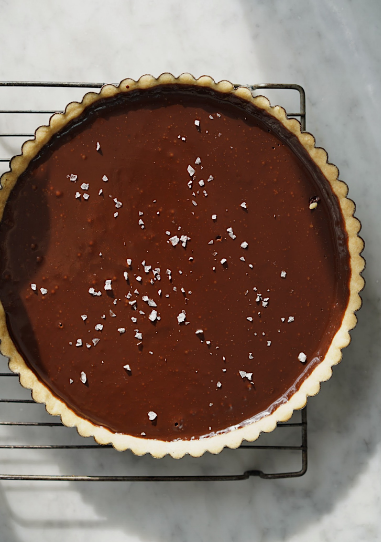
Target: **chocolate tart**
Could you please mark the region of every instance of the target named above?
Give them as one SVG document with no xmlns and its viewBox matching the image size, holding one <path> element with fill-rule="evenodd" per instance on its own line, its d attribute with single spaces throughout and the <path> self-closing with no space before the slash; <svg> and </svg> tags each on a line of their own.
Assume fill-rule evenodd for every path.
<svg viewBox="0 0 381 542">
<path fill-rule="evenodd" d="M 0 322 L 1 352 L 10 358 L 9 368 L 20 375 L 21 385 L 32 390 L 34 401 L 45 403 L 47 411 L 84 436 L 93 436 L 98 443 L 157 457 L 216 453 L 256 439 L 262 431 L 269 432 L 306 404 L 307 396 L 315 395 L 341 358 L 341 349 L 350 344 L 349 330 L 355 326 L 363 286 L 360 227 L 345 184 L 338 180 L 338 170 L 309 133 L 301 133 L 300 124 L 262 96 L 253 98 L 248 89 L 204 76 L 196 80 L 192 76 L 163 74 L 157 79 L 147 75 L 138 80 L 124 79 L 119 86 L 107 85 L 98 93 L 87 93 L 81 103 L 70 103 L 63 114 L 53 115 L 48 126 L 41 126 L 11 162 L 11 171 L 2 175 L 0 240 L 2 280 Z"/>
</svg>

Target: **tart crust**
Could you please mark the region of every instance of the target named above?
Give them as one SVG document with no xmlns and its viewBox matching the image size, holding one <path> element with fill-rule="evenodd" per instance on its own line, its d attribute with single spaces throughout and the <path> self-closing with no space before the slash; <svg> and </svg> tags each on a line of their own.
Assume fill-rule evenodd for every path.
<svg viewBox="0 0 381 542">
<path fill-rule="evenodd" d="M 0 327 L 1 353 L 9 358 L 9 369 L 18 375 L 22 386 L 32 391 L 32 397 L 36 402 L 43 403 L 50 414 L 59 416 L 65 426 L 76 427 L 79 434 L 86 437 L 93 436 L 98 444 L 111 444 L 119 451 L 130 449 L 136 456 L 150 453 L 153 457 L 160 458 L 168 454 L 175 458 L 180 458 L 187 454 L 197 458 L 207 451 L 217 455 L 224 447 L 235 448 L 240 446 L 243 440 L 250 441 L 256 440 L 262 432 L 270 432 L 275 429 L 277 422 L 286 421 L 292 416 L 293 411 L 305 407 L 308 396 L 316 395 L 320 388 L 320 383 L 329 379 L 332 374 L 332 366 L 340 362 L 342 357 L 342 349 L 350 343 L 349 331 L 355 327 L 357 320 L 355 313 L 361 306 L 361 299 L 358 293 L 364 288 L 364 281 L 361 275 L 365 262 L 361 255 L 365 242 L 358 236 L 361 226 L 360 222 L 354 217 L 355 205 L 347 196 L 348 188 L 346 184 L 338 179 L 339 172 L 337 167 L 329 163 L 326 150 L 315 146 L 315 139 L 310 133 L 302 132 L 300 124 L 297 120 L 287 118 L 286 111 L 280 106 L 272 107 L 268 99 L 263 96 L 253 97 L 249 89 L 245 87 L 236 88 L 228 81 L 221 81 L 217 83 L 209 76 L 203 76 L 196 80 L 191 74 L 185 73 L 176 78 L 167 72 L 156 78 L 150 75 L 144 75 L 137 81 L 125 79 L 117 86 L 105 85 L 99 93 L 90 92 L 85 95 L 81 103 L 75 102 L 69 103 L 63 114 L 54 114 L 51 118 L 48 126 L 41 126 L 36 130 L 34 139 L 26 141 L 23 145 L 21 155 L 15 156 L 10 163 L 10 171 L 2 175 L 1 180 L 2 189 L 0 193 L 0 219 L 2 218 L 7 199 L 17 180 L 40 150 L 50 139 L 53 135 L 78 116 L 89 106 L 99 100 L 137 89 L 145 89 L 159 85 L 174 84 L 207 87 L 223 93 L 236 95 L 262 109 L 282 123 L 291 133 L 295 135 L 328 181 L 339 202 L 348 239 L 348 247 L 351 271 L 349 287 L 349 299 L 341 325 L 333 339 L 325 357 L 288 401 L 277 408 L 270 414 L 239 428 L 203 439 L 168 441 L 134 437 L 129 435 L 115 433 L 80 417 L 58 398 L 43 384 L 26 364 L 11 339 L 7 328 L 4 308 L 0 301 Z"/>
</svg>

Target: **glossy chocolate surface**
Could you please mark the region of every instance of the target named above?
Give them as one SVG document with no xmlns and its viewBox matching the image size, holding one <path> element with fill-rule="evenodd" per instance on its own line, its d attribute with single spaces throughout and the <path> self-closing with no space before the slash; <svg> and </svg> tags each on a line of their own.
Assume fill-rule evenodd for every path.
<svg viewBox="0 0 381 542">
<path fill-rule="evenodd" d="M 69 407 L 87 419 L 121 433 L 167 440 L 188 439 L 223 431 L 269 411 L 290 397 L 324 356 L 340 323 L 348 301 L 349 263 L 346 238 L 338 203 L 321 173 L 294 136 L 272 118 L 255 107 L 209 90 L 169 86 L 122 95 L 96 104 L 49 143 L 19 179 L 8 200 L 0 230 L 2 299 L 11 336 L 29 366 Z M 315 210 L 309 208 L 310 198 L 320 199 Z"/>
</svg>

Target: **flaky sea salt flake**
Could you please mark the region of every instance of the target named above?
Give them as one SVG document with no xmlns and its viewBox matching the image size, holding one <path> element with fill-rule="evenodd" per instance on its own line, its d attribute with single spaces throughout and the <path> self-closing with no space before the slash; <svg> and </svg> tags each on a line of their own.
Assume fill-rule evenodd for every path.
<svg viewBox="0 0 381 542">
<path fill-rule="evenodd" d="M 71 182 L 76 182 L 78 178 L 79 177 L 75 174 L 71 174 L 66 176 L 68 177 L 66 178 L 69 178 Z"/>
<path fill-rule="evenodd" d="M 107 182 L 109 180 L 107 176 L 105 175 L 103 175 L 102 180 L 102 181 Z"/>
<path fill-rule="evenodd" d="M 304 352 L 300 352 L 298 356 L 298 360 L 303 363 L 305 363 L 307 359 L 307 357 L 305 353 Z"/>
<path fill-rule="evenodd" d="M 192 178 L 193 174 L 194 176 L 195 170 L 191 165 L 188 165 L 187 168 L 188 173 Z"/>
<path fill-rule="evenodd" d="M 190 239 L 191 238 L 186 235 L 181 235 L 180 240 L 181 243 L 184 248 L 186 248 L 187 243 Z"/>
<path fill-rule="evenodd" d="M 156 310 L 152 310 L 149 316 L 149 320 L 152 322 L 156 321 L 157 319 L 158 314 Z"/>
<path fill-rule="evenodd" d="M 246 202 L 243 202 L 239 205 L 242 207 L 240 208 L 247 209 L 247 205 Z"/>
<path fill-rule="evenodd" d="M 108 279 L 105 281 L 104 290 L 108 291 L 111 291 L 112 289 L 112 281 L 111 279 Z"/>
<path fill-rule="evenodd" d="M 184 323 L 186 319 L 186 311 L 184 310 L 182 310 L 182 312 L 178 314 L 177 318 L 178 324 Z"/>
<path fill-rule="evenodd" d="M 86 373 L 82 371 L 80 377 L 81 382 L 84 384 L 86 384 L 87 380 L 87 378 Z"/>
<path fill-rule="evenodd" d="M 157 414 L 153 411 L 149 411 L 148 413 L 148 417 L 150 421 L 153 421 L 157 418 Z"/>
<path fill-rule="evenodd" d="M 117 329 L 120 334 L 124 334 L 126 330 L 125 328 L 121 327 Z"/>
<path fill-rule="evenodd" d="M 180 238 L 179 237 L 175 235 L 176 236 L 170 237 L 168 241 L 173 245 L 171 246 L 175 246 L 180 242 Z"/>
<path fill-rule="evenodd" d="M 79 347 L 83 345 L 83 343 L 81 339 L 77 339 L 76 343 L 76 347 Z"/>
<path fill-rule="evenodd" d="M 281 278 L 286 278 L 287 273 L 285 272 L 287 271 L 281 271 Z"/>
<path fill-rule="evenodd" d="M 37 291 L 37 285 L 34 283 L 33 282 L 30 286 L 33 291 Z"/>
<path fill-rule="evenodd" d="M 95 326 L 95 330 L 97 331 L 101 331 L 103 328 L 104 327 L 103 324 L 96 324 Z"/>
<path fill-rule="evenodd" d="M 155 302 L 146 295 L 144 295 L 143 297 L 142 295 L 142 300 L 146 302 L 148 305 L 148 306 L 152 307 L 156 307 L 158 305 Z"/>
<path fill-rule="evenodd" d="M 242 242 L 240 246 L 242 247 L 240 248 L 246 249 L 248 248 L 248 244 L 245 240 L 244 242 Z"/>
<path fill-rule="evenodd" d="M 41 287 L 40 290 L 41 294 L 46 295 L 48 292 L 49 291 L 45 288 Z"/>
<path fill-rule="evenodd" d="M 84 193 L 83 195 L 83 199 L 86 200 L 88 200 L 90 196 L 89 195 L 88 193 Z"/>
<path fill-rule="evenodd" d="M 75 195 L 75 198 L 78 199 L 82 196 L 81 195 L 80 192 L 77 191 Z"/>
<path fill-rule="evenodd" d="M 250 381 L 252 381 L 253 372 L 248 372 L 241 370 L 240 369 L 239 373 L 242 379 L 246 378 Z"/>
<path fill-rule="evenodd" d="M 230 237 L 234 240 L 236 237 L 236 236 L 233 231 L 232 227 L 228 227 L 227 230 L 228 233 Z"/>
<path fill-rule="evenodd" d="M 80 187 L 81 187 L 82 190 L 88 190 L 89 188 L 89 184 L 87 183 L 82 183 Z"/>
</svg>

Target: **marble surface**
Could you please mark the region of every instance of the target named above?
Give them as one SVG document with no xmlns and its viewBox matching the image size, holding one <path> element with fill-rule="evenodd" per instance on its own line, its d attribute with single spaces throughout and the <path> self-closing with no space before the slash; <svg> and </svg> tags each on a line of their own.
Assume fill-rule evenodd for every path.
<svg viewBox="0 0 381 542">
<path fill-rule="evenodd" d="M 115 542 L 150 541 L 306 541 L 365 542 L 381 540 L 380 498 L 381 462 L 381 396 L 380 271 L 381 267 L 380 160 L 381 114 L 378 96 L 381 80 L 381 3 L 377 0 L 266 1 L 254 0 L 220 0 L 181 2 L 170 0 L 48 1 L 0 0 L 0 80 L 118 82 L 121 78 L 149 73 L 190 71 L 196 76 L 206 73 L 218 80 L 226 78 L 238 83 L 277 82 L 302 84 L 307 92 L 307 128 L 330 153 L 330 160 L 339 166 L 342 179 L 347 182 L 363 226 L 362 234 L 366 241 L 366 287 L 358 326 L 333 379 L 323 385 L 320 394 L 309 402 L 309 470 L 303 478 L 273 481 L 254 479 L 245 482 L 203 483 L 144 483 L 4 482 L 0 484 L 0 539 L 7 542 L 111 540 Z M 269 469 L 276 467 L 272 456 L 263 453 L 253 459 L 245 451 L 225 452 L 219 457 L 157 461 L 106 450 L 83 453 L 39 451 L 25 451 L 0 451 L 0 472 L 111 474 L 128 472 L 162 474 L 177 473 L 237 472 L 257 464 Z M 56 109 L 81 95 L 39 90 L 32 95 L 25 90 L 4 92 L 0 88 L 0 109 L 21 107 L 29 99 Z M 73 431 L 64 429 L 64 438 L 48 428 L 43 442 L 77 441 Z M 1 442 L 22 442 L 26 434 L 4 427 L 0 434 Z M 1 149 L 2 158 L 18 151 L 21 140 L 8 138 Z M 22 134 L 33 129 L 37 117 L 14 121 Z M 47 419 L 42 413 L 25 408 L 21 414 L 27 419 Z M 0 131 L 15 129 L 10 119 L 0 115 Z M 2 394 L 23 394 L 11 381 Z M 38 430 L 29 429 L 31 442 L 42 442 Z M 294 457 L 285 459 L 286 466 L 296 465 Z M 1 405 L 4 416 L 12 415 Z"/>
</svg>

